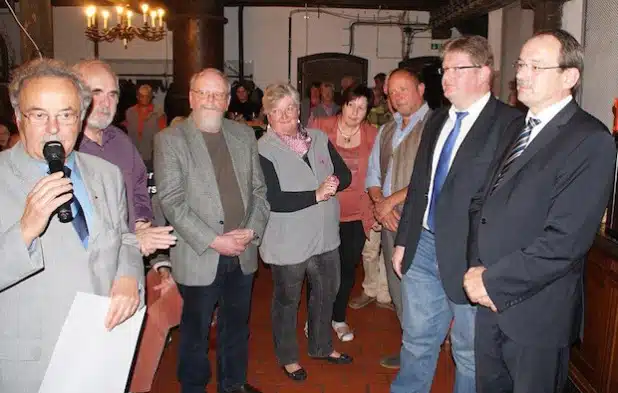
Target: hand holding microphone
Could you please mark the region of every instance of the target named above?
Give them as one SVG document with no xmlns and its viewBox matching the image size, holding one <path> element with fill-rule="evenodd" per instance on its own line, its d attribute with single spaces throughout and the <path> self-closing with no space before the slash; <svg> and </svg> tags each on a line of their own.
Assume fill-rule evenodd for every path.
<svg viewBox="0 0 618 393">
<path fill-rule="evenodd" d="M 64 150 L 60 142 L 54 141 L 52 142 L 47 142 L 45 146 L 52 145 L 53 158 L 50 154 L 50 159 L 44 154 L 49 164 L 51 174 L 44 177 L 37 182 L 26 198 L 26 204 L 20 222 L 22 237 L 26 245 L 29 246 L 44 231 L 48 224 L 50 216 L 58 209 L 59 219 L 62 210 L 63 219 L 66 219 L 66 207 L 70 213 L 70 202 L 72 198 L 73 187 L 70 179 L 64 177 L 64 173 L 62 170 L 64 166 Z M 58 144 L 62 152 L 59 156 Z M 72 213 L 69 220 L 69 222 L 72 218 Z M 59 160 L 61 165 L 57 164 Z"/>
</svg>

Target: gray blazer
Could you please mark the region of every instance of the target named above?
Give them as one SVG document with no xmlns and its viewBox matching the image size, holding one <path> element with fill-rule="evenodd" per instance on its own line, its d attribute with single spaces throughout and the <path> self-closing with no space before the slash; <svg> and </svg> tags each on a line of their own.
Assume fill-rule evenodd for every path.
<svg viewBox="0 0 618 393">
<path fill-rule="evenodd" d="M 209 246 L 216 236 L 223 234 L 224 220 L 221 198 L 217 185 L 213 166 L 202 134 L 196 127 L 194 122 L 190 116 L 185 120 L 160 132 L 155 136 L 154 165 L 157 182 L 157 193 L 165 216 L 174 228 L 178 239 L 176 246 L 171 249 L 171 256 L 174 279 L 182 285 L 200 286 L 210 285 L 214 281 L 220 255 Z M 257 145 L 254 132 L 250 127 L 224 118 L 222 130 L 233 164 L 246 213 L 240 227 L 253 229 L 257 237 L 239 257 L 241 267 L 244 274 L 251 274 L 257 270 L 257 247 L 261 240 L 269 215 L 270 207 L 266 200 L 266 187 L 259 160 Z"/>
<path fill-rule="evenodd" d="M 0 211 L 0 311 L 2 326 L 0 333 L 0 392 L 29 393 L 38 391 L 60 331 L 77 291 L 108 296 L 114 279 L 120 276 L 134 276 L 143 288 L 143 263 L 135 235 L 130 233 L 127 224 L 127 205 L 124 182 L 120 170 L 115 166 L 97 157 L 76 152 L 76 166 L 80 172 L 92 206 L 92 222 L 88 222 L 90 235 L 88 249 L 83 247 L 72 225 L 60 223 L 54 214 L 47 229 L 28 249 L 21 236 L 20 219 L 24 211 L 26 196 L 42 176 L 39 163 L 26 154 L 22 144 L 18 143 L 14 148 L 0 153 L 0 177 L 4 186 L 0 189 L 0 205 L 5 207 Z"/>
</svg>

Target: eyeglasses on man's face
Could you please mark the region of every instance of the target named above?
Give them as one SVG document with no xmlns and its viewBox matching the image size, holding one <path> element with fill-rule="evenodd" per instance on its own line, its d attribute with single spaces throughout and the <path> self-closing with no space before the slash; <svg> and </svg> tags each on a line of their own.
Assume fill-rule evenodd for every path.
<svg viewBox="0 0 618 393">
<path fill-rule="evenodd" d="M 451 72 L 455 74 L 458 74 L 465 70 L 472 69 L 479 69 L 483 67 L 479 65 L 469 65 L 465 66 L 461 66 L 445 67 L 440 67 L 438 70 L 438 74 L 443 77 L 446 73 Z"/>
<path fill-rule="evenodd" d="M 54 118 L 59 126 L 72 126 L 76 124 L 79 117 L 78 113 L 72 110 L 61 111 L 55 115 L 51 115 L 45 111 L 41 110 L 33 110 L 26 112 L 22 112 L 22 114 L 25 118 L 29 120 L 32 125 L 39 126 L 45 126 L 49 124 L 50 118 Z"/>
<path fill-rule="evenodd" d="M 564 69 L 565 67 L 560 65 L 554 66 L 545 66 L 537 64 L 530 64 L 520 60 L 513 62 L 513 68 L 518 72 L 523 71 L 530 70 L 534 73 L 539 73 L 546 70 L 557 69 Z"/>
<path fill-rule="evenodd" d="M 226 100 L 229 96 L 230 95 L 226 92 L 207 91 L 205 90 L 191 89 L 191 93 L 192 92 L 200 99 L 207 99 L 211 98 L 215 100 L 216 101 L 221 101 Z"/>
</svg>

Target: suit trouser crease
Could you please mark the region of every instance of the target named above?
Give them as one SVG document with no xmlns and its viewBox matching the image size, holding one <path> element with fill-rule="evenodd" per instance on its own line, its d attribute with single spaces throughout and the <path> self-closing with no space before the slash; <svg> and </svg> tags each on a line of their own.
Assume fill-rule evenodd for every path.
<svg viewBox="0 0 618 393">
<path fill-rule="evenodd" d="M 535 347 L 521 344 L 514 341 L 504 334 L 500 328 L 495 314 L 489 309 L 480 307 L 476 317 L 476 332 L 475 353 L 477 368 L 477 381 L 478 393 L 563 393 L 568 377 L 569 347 Z"/>
<path fill-rule="evenodd" d="M 321 358 L 329 356 L 333 350 L 331 327 L 331 320 L 334 301 L 339 287 L 340 271 L 339 250 L 335 249 L 312 257 L 301 263 L 293 265 L 271 265 L 274 287 L 271 314 L 275 352 L 279 364 L 285 365 L 299 362 L 299 352 L 296 332 L 298 308 L 301 295 L 303 282 L 306 274 L 309 282 L 310 290 L 308 309 L 308 356 Z"/>
<path fill-rule="evenodd" d="M 385 262 L 386 274 L 389 292 L 400 323 L 402 322 L 402 312 L 403 308 L 401 280 L 395 272 L 392 266 L 392 257 L 394 252 L 396 232 L 393 232 L 383 228 L 381 237 L 382 245 L 382 250 Z"/>
<path fill-rule="evenodd" d="M 474 323 L 476 311 L 476 307 L 466 304 L 456 304 L 449 300 L 443 288 L 438 269 L 436 257 L 434 237 L 430 232 L 422 230 L 417 249 L 410 267 L 403 277 L 402 283 L 403 301 L 403 341 L 401 351 L 401 368 L 391 386 L 391 393 L 430 393 L 441 345 L 447 334 L 451 321 L 454 321 L 451 331 L 452 354 L 456 364 L 455 393 L 475 393 Z"/>
<path fill-rule="evenodd" d="M 203 392 L 212 375 L 210 363 L 208 357 L 210 327 L 215 306 L 219 304 L 217 331 L 217 370 L 218 392 L 223 393 L 235 390 L 247 382 L 249 320 L 253 274 L 244 275 L 236 258 L 221 256 L 213 283 L 207 286 L 192 286 L 178 285 L 184 303 L 181 317 L 178 374 L 183 393 Z"/>
<path fill-rule="evenodd" d="M 377 298 L 377 302 L 390 303 L 392 300 L 389 292 L 386 274 L 386 267 L 383 252 L 381 252 L 381 231 L 369 230 L 369 237 L 366 241 L 362 252 L 364 279 L 362 285 L 364 293 L 368 296 Z"/>
<path fill-rule="evenodd" d="M 355 221 L 345 222 L 340 222 L 340 236 L 341 242 L 339 247 L 340 261 L 340 285 L 333 307 L 332 321 L 337 322 L 346 322 L 346 312 L 350 296 L 355 282 L 356 268 L 362 256 L 362 252 L 366 239 L 362 223 L 359 219 Z"/>
</svg>

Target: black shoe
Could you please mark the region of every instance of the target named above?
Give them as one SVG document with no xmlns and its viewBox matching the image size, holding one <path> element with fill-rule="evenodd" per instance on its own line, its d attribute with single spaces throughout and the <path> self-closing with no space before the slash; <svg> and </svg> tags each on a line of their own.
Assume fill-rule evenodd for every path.
<svg viewBox="0 0 618 393">
<path fill-rule="evenodd" d="M 322 359 L 324 359 L 328 362 L 334 364 L 350 364 L 353 362 L 353 358 L 347 354 L 341 353 L 339 357 L 329 356 Z"/>
<path fill-rule="evenodd" d="M 249 384 L 245 384 L 239 387 L 239 388 L 232 391 L 226 392 L 229 393 L 262 393 L 261 391 L 254 387 Z"/>
<path fill-rule="evenodd" d="M 301 367 L 301 368 L 293 372 L 288 372 L 285 367 L 282 367 L 283 370 L 286 376 L 291 379 L 295 381 L 303 381 L 307 379 L 307 373 L 305 369 Z"/>
</svg>

